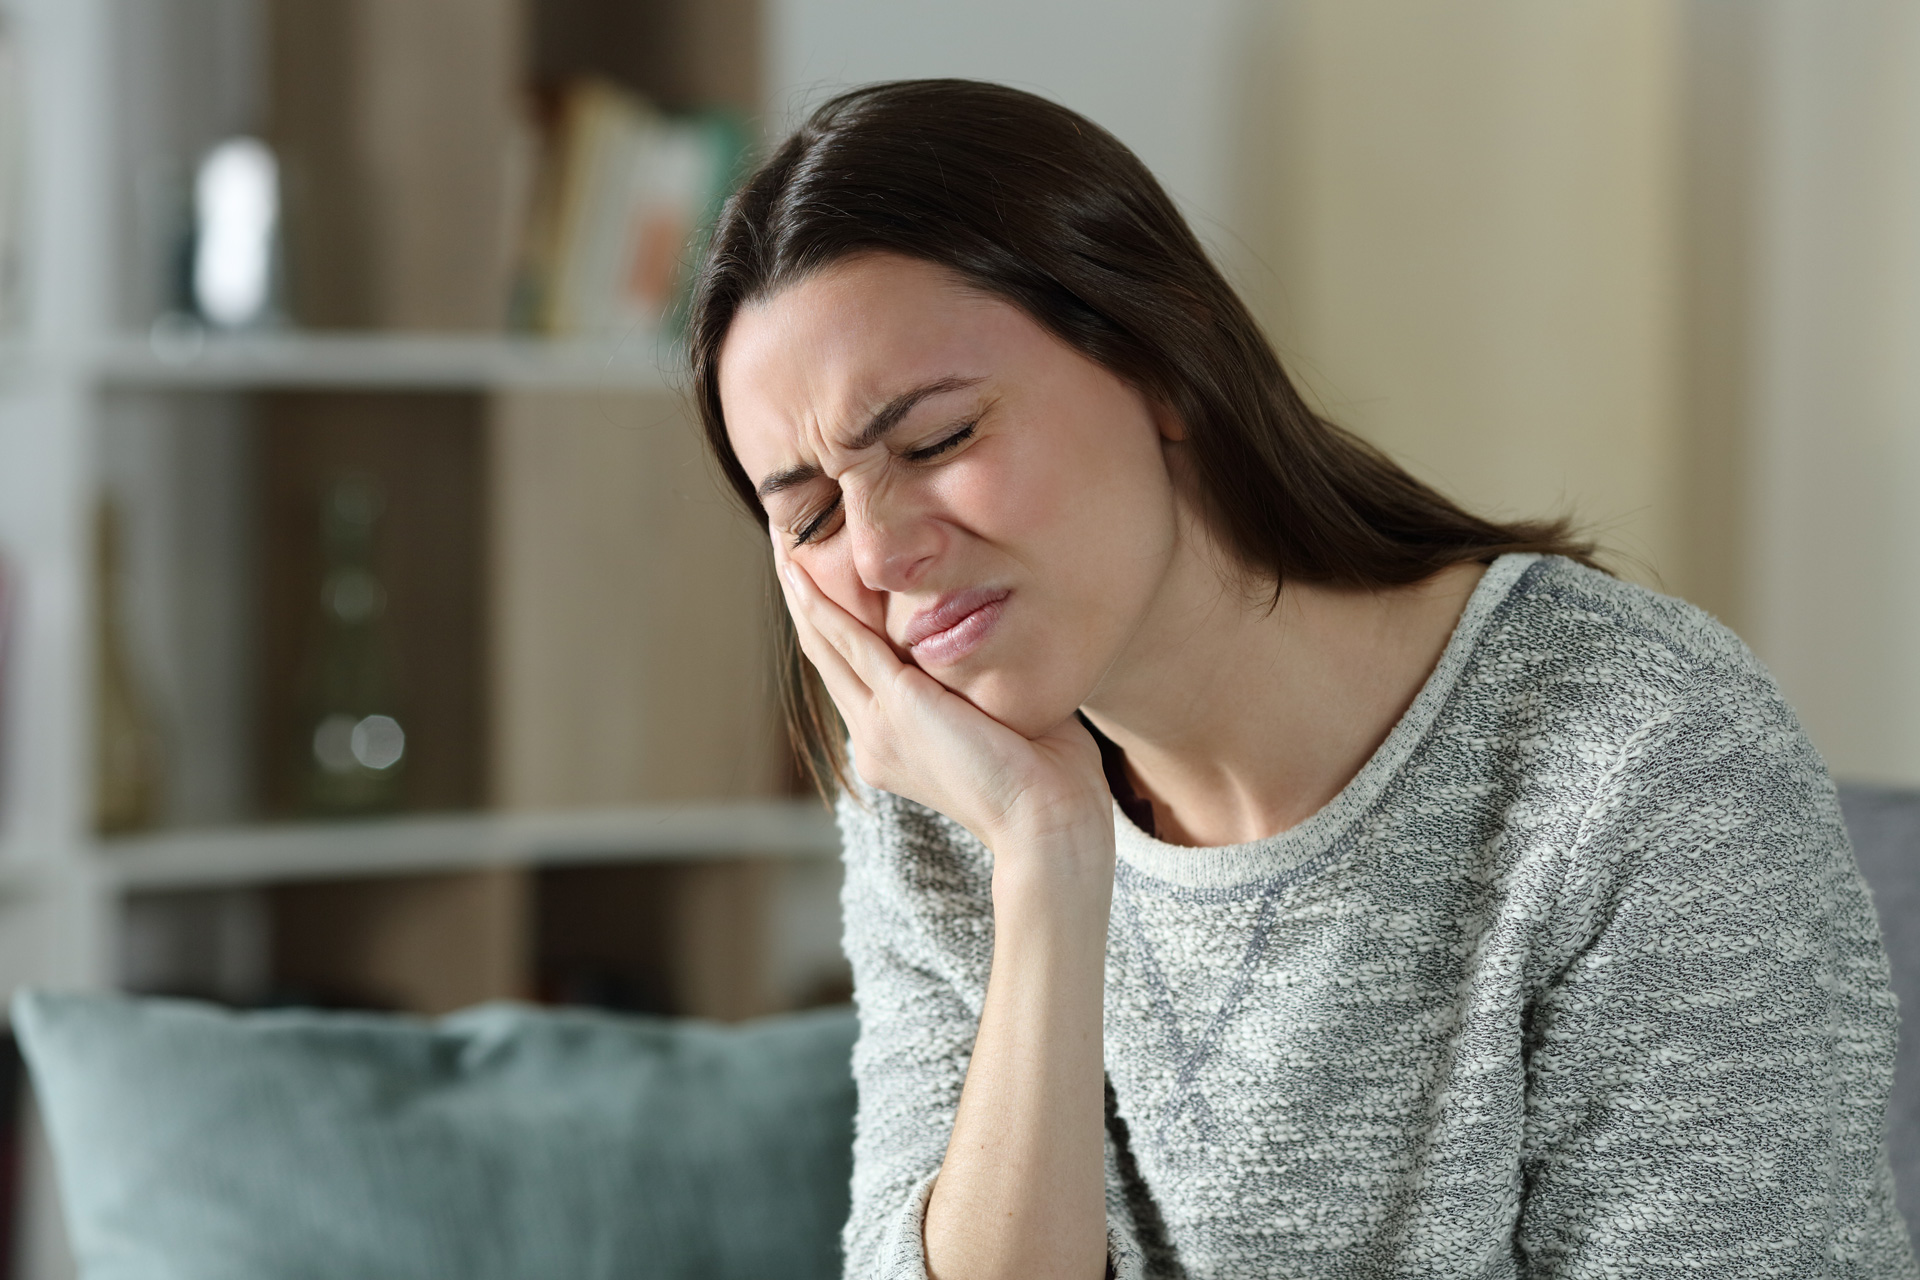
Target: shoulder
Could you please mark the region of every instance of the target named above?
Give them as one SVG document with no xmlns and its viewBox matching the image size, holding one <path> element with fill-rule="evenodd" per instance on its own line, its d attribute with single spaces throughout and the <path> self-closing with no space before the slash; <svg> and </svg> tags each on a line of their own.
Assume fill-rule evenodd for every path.
<svg viewBox="0 0 1920 1280">
<path fill-rule="evenodd" d="M 1694 605 L 1558 557 L 1540 557 L 1519 576 L 1495 613 L 1467 677 L 1482 688 L 1527 698 L 1540 712 L 1582 742 L 1605 772 L 1685 772 L 1698 786 L 1753 768 L 1785 767 L 1826 780 L 1825 769 L 1770 672 L 1734 632 Z"/>
<path fill-rule="evenodd" d="M 1450 718 L 1453 732 L 1508 744 L 1577 787 L 1583 781 L 1597 788 L 1667 725 L 1700 717 L 1748 725 L 1754 746 L 1801 754 L 1817 762 L 1790 706 L 1765 666 L 1732 631 L 1692 604 L 1551 555 L 1528 558 L 1486 614 L 1478 638 L 1462 664 Z"/>
<path fill-rule="evenodd" d="M 1692 604 L 1557 557 L 1537 557 L 1526 564 L 1490 611 L 1463 669 L 1445 729 L 1452 740 L 1492 745 L 1567 822 L 1560 847 L 1591 872 L 1596 861 L 1630 860 L 1647 869 L 1657 849 L 1679 842 L 1732 857 L 1734 846 L 1709 829 L 1715 824 L 1745 832 L 1752 856 L 1833 861 L 1847 849 L 1830 776 L 1789 703 L 1764 665 L 1732 631 Z"/>
<path fill-rule="evenodd" d="M 1586 684 L 1649 706 L 1678 699 L 1701 687 L 1759 684 L 1773 690 L 1772 678 L 1740 638 L 1703 610 L 1687 602 L 1555 555 L 1535 558 L 1517 578 L 1492 621 L 1484 650 L 1509 667 L 1520 650 L 1535 670 L 1559 675 L 1582 674 Z"/>
<path fill-rule="evenodd" d="M 1697 905 L 1700 892 L 1730 904 L 1765 886 L 1774 910 L 1797 905 L 1832 920 L 1836 910 L 1858 929 L 1870 929 L 1831 776 L 1769 671 L 1730 630 L 1693 605 L 1553 556 L 1536 562 L 1514 585 L 1484 645 L 1488 670 L 1524 665 L 1531 674 L 1521 684 L 1548 726 L 1539 754 L 1564 777 L 1577 777 L 1580 814 L 1562 892 L 1599 909 L 1625 892 Z"/>
</svg>

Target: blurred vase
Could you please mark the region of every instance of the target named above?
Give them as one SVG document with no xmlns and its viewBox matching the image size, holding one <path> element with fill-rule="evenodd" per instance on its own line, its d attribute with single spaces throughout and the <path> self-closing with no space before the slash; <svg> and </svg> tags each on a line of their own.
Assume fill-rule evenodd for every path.
<svg viewBox="0 0 1920 1280">
<path fill-rule="evenodd" d="M 371 483 L 356 476 L 334 479 L 322 493 L 320 519 L 322 565 L 316 627 L 307 670 L 295 755 L 304 810 L 315 815 L 348 816 L 392 811 L 402 804 L 407 742 L 395 693 L 391 642 L 384 623 L 388 596 L 375 570 L 375 550 L 383 497 Z"/>
<path fill-rule="evenodd" d="M 148 704 L 135 679 L 123 609 L 122 533 L 119 509 L 111 499 L 103 498 L 97 508 L 95 538 L 96 631 L 95 826 L 101 833 L 123 833 L 151 827 L 157 822 L 162 803 L 162 746 Z"/>
</svg>

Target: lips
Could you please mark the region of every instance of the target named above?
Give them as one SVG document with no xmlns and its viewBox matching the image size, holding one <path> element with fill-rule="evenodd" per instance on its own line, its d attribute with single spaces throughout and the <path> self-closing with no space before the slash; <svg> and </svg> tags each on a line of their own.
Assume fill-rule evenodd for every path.
<svg viewBox="0 0 1920 1280">
<path fill-rule="evenodd" d="M 904 645 L 922 665 L 955 662 L 979 644 L 997 621 L 1003 603 L 1011 593 L 1006 589 L 975 588 L 942 596 L 935 604 L 918 612 L 910 619 L 902 639 Z"/>
</svg>

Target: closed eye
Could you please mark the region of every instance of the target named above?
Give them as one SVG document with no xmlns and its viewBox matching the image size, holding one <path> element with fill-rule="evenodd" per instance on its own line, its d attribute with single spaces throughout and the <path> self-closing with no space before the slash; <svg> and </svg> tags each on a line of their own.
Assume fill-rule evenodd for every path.
<svg viewBox="0 0 1920 1280">
<path fill-rule="evenodd" d="M 973 435 L 978 424 L 977 418 L 943 439 L 931 445 L 915 450 L 907 451 L 904 455 L 908 460 L 916 462 L 927 461 L 939 456 L 962 444 Z"/>
<path fill-rule="evenodd" d="M 902 456 L 913 463 L 929 461 L 958 447 L 974 435 L 979 422 L 976 418 L 940 440 L 926 447 L 905 452 Z M 823 532 L 842 505 L 842 496 L 836 493 L 831 503 L 805 522 L 793 535 L 792 545 L 797 547 L 811 541 Z"/>
<path fill-rule="evenodd" d="M 836 493 L 831 503 L 804 524 L 793 536 L 793 545 L 798 546 L 808 542 L 818 534 L 841 506 L 841 495 Z"/>
</svg>

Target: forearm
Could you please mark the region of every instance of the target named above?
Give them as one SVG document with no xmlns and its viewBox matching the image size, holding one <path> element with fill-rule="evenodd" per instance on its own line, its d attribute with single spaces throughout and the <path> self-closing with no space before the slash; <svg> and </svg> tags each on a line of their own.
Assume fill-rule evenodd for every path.
<svg viewBox="0 0 1920 1280">
<path fill-rule="evenodd" d="M 1106 930 L 1112 883 L 1111 843 L 1061 856 L 999 857 L 995 880 L 995 946 L 985 1002 L 949 1145 L 927 1209 L 923 1238 L 933 1280 L 984 1280 L 1019 1276 L 1024 1280 L 1099 1280 L 1106 1264 L 1102 1010 Z"/>
</svg>

